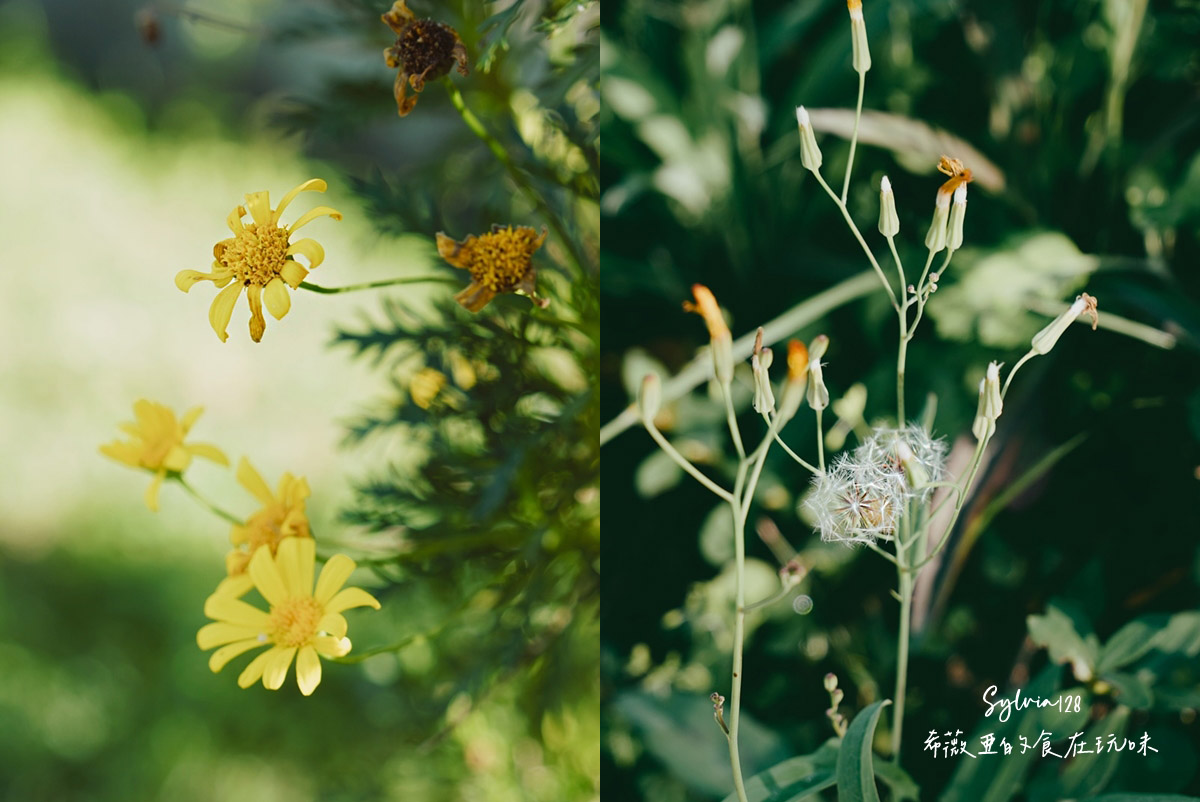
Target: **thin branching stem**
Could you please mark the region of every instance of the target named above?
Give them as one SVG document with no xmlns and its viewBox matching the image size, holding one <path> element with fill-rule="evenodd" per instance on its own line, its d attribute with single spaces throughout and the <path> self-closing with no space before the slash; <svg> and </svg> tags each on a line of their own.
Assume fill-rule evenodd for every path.
<svg viewBox="0 0 1200 802">
<path fill-rule="evenodd" d="M 733 503 L 734 499 L 733 495 L 728 491 L 718 485 L 702 473 L 673 446 L 651 421 L 646 421 L 645 426 L 650 435 L 664 452 L 685 471 L 713 493 L 727 502 Z"/>
<path fill-rule="evenodd" d="M 863 103 L 865 83 L 865 72 L 859 72 L 858 91 L 854 126 L 850 144 L 848 159 L 841 196 L 841 201 L 844 206 L 847 200 L 859 131 Z"/>
<path fill-rule="evenodd" d="M 829 186 L 817 170 L 812 173 L 822 187 L 838 207 L 853 234 L 859 243 L 885 289 L 894 308 L 899 314 L 900 306 L 893 289 L 888 281 L 871 249 L 851 217 L 845 204 Z"/>
<path fill-rule="evenodd" d="M 424 283 L 434 283 L 459 285 L 463 282 L 450 276 L 420 276 L 418 277 L 401 277 L 337 287 L 328 287 L 307 282 L 301 282 L 299 288 L 322 294 L 337 294 L 400 285 Z"/>
<path fill-rule="evenodd" d="M 225 510 L 218 505 L 208 499 L 189 484 L 182 476 L 177 476 L 176 480 L 192 497 L 214 514 L 235 525 L 240 525 L 244 523 L 243 519 L 239 518 Z"/>
</svg>

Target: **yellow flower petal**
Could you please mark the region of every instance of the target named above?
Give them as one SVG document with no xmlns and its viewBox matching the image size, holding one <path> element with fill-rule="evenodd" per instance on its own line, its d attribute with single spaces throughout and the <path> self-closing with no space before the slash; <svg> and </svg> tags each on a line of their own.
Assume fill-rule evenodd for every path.
<svg viewBox="0 0 1200 802">
<path fill-rule="evenodd" d="M 222 272 L 216 271 L 209 273 L 193 270 L 183 270 L 176 274 L 174 281 L 178 289 L 186 293 L 197 283 L 201 281 L 211 281 L 215 282 L 224 280 L 226 284 L 232 275 L 227 271 Z"/>
<path fill-rule="evenodd" d="M 247 573 L 242 573 L 237 575 L 227 577 L 220 582 L 215 590 L 213 595 L 217 595 L 228 596 L 234 598 L 239 598 L 249 591 L 253 586 L 253 581 Z"/>
<path fill-rule="evenodd" d="M 327 613 L 338 613 L 351 608 L 367 606 L 379 610 L 381 605 L 376 598 L 363 589 L 355 587 L 343 588 L 323 606 Z"/>
<path fill-rule="evenodd" d="M 155 476 L 150 485 L 145 492 L 144 499 L 147 506 L 153 513 L 159 511 L 158 499 L 159 489 L 165 476 L 165 472 L 158 472 Z"/>
<path fill-rule="evenodd" d="M 280 651 L 278 647 L 275 647 L 257 655 L 238 677 L 238 685 L 243 688 L 247 688 L 262 677 L 266 664 L 276 652 Z"/>
<path fill-rule="evenodd" d="M 197 405 L 187 410 L 180 419 L 180 426 L 184 434 L 188 432 L 203 412 L 204 406 Z"/>
<path fill-rule="evenodd" d="M 297 262 L 290 260 L 285 262 L 280 271 L 280 276 L 288 285 L 294 289 L 298 288 L 307 276 L 309 271 Z"/>
<path fill-rule="evenodd" d="M 200 649 L 205 650 L 228 643 L 257 638 L 259 630 L 255 628 L 236 625 L 224 622 L 215 622 L 204 625 L 197 633 L 197 643 Z"/>
<path fill-rule="evenodd" d="M 349 653 L 351 649 L 351 641 L 345 637 L 337 638 L 327 635 L 323 636 L 318 636 L 313 639 L 313 644 L 315 649 L 320 655 L 328 657 L 342 657 Z"/>
<path fill-rule="evenodd" d="M 259 632 L 264 632 L 271 628 L 270 618 L 267 613 L 254 606 L 227 595 L 213 593 L 205 602 L 204 611 L 205 615 L 215 620 L 253 629 Z"/>
<path fill-rule="evenodd" d="M 274 212 L 272 219 L 272 224 L 277 224 L 282 213 L 290 203 L 300 192 L 307 191 L 315 191 L 324 192 L 327 188 L 326 182 L 320 179 L 309 179 L 291 190 L 282 198 Z"/>
<path fill-rule="evenodd" d="M 250 284 L 246 287 L 247 297 L 250 305 L 251 315 L 249 326 L 251 337 L 254 342 L 260 342 L 265 330 L 265 320 L 262 310 L 261 296 L 262 288 L 259 284 Z"/>
<path fill-rule="evenodd" d="M 318 625 L 318 631 L 325 632 L 335 638 L 340 639 L 345 637 L 348 627 L 346 620 L 343 616 L 338 613 L 327 613 L 321 620 Z"/>
<path fill-rule="evenodd" d="M 230 321 L 235 303 L 243 288 L 241 284 L 233 283 L 220 292 L 214 300 L 210 308 L 209 315 L 210 324 L 222 342 L 227 340 L 227 328 Z"/>
<path fill-rule="evenodd" d="M 338 554 L 329 559 L 324 566 L 318 579 L 314 596 L 318 604 L 325 606 L 343 586 L 355 568 L 357 564 L 346 555 Z"/>
<path fill-rule="evenodd" d="M 106 456 L 133 467 L 140 467 L 140 457 L 143 450 L 138 444 L 118 441 L 100 446 L 100 452 Z"/>
<path fill-rule="evenodd" d="M 279 561 L 290 561 L 295 567 L 295 590 L 297 596 L 309 596 L 312 590 L 312 577 L 315 560 L 315 541 L 310 537 L 289 537 L 281 541 L 278 550 Z"/>
<path fill-rule="evenodd" d="M 274 503 L 275 499 L 269 487 L 260 474 L 256 471 L 247 458 L 243 457 L 239 461 L 236 477 L 240 484 L 265 506 Z"/>
<path fill-rule="evenodd" d="M 209 661 L 209 668 L 214 673 L 218 672 L 232 659 L 254 648 L 267 645 L 255 639 L 248 639 L 229 644 L 220 648 L 211 655 Z"/>
<path fill-rule="evenodd" d="M 291 542 L 297 539 L 293 537 L 281 541 L 277 550 L 276 559 L 276 564 L 279 569 L 283 582 L 289 598 L 295 598 L 302 595 L 307 596 L 311 591 L 311 584 L 308 589 L 300 586 L 300 570 L 299 553 L 297 549 L 291 547 Z"/>
<path fill-rule="evenodd" d="M 287 600 L 288 594 L 281 575 L 272 557 L 269 546 L 260 546 L 251 559 L 248 567 L 248 571 L 256 587 L 269 604 L 276 606 Z"/>
<path fill-rule="evenodd" d="M 290 234 L 315 219 L 319 217 L 327 215 L 336 220 L 342 220 L 342 214 L 333 208 L 326 206 L 318 206 L 308 211 L 288 227 L 287 231 Z"/>
<path fill-rule="evenodd" d="M 265 286 L 265 301 L 268 310 L 276 320 L 280 320 L 286 315 L 290 308 L 291 301 L 286 285 L 281 278 L 276 277 Z"/>
<path fill-rule="evenodd" d="M 310 695 L 320 683 L 321 677 L 321 666 L 316 650 L 311 646 L 305 646 L 299 650 L 296 662 L 296 668 L 297 682 L 302 694 L 306 696 Z"/>
<path fill-rule="evenodd" d="M 185 448 L 180 445 L 176 445 L 171 447 L 162 461 L 161 466 L 169 471 L 178 472 L 184 471 L 190 463 L 192 457 Z"/>
<path fill-rule="evenodd" d="M 194 456 L 205 458 L 223 466 L 229 466 L 229 461 L 225 454 L 214 445 L 201 443 L 184 445 L 184 448 Z"/>
<path fill-rule="evenodd" d="M 235 236 L 241 234 L 244 229 L 241 219 L 246 213 L 245 208 L 239 205 L 233 210 L 227 218 L 227 225 Z"/>
<path fill-rule="evenodd" d="M 270 653 L 272 656 L 268 658 L 263 668 L 263 685 L 270 690 L 277 690 L 282 686 L 293 658 L 297 650 L 295 647 L 273 649 Z"/>
<path fill-rule="evenodd" d="M 323 247 L 315 240 L 310 238 L 305 238 L 290 244 L 286 252 L 287 256 L 301 255 L 307 258 L 309 262 L 308 270 L 314 269 L 320 265 L 324 260 L 325 254 Z"/>
<path fill-rule="evenodd" d="M 270 225 L 272 217 L 269 202 L 269 193 L 266 191 L 246 193 L 246 208 L 251 215 L 255 223 L 259 226 Z"/>
</svg>

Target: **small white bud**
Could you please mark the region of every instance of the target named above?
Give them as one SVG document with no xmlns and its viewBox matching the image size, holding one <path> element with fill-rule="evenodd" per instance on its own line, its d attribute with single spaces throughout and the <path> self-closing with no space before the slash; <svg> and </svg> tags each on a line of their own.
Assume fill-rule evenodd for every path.
<svg viewBox="0 0 1200 802">
<path fill-rule="evenodd" d="M 828 390 L 823 380 L 823 373 L 820 360 L 827 349 L 829 341 L 827 335 L 818 335 L 809 346 L 808 381 L 806 399 L 809 406 L 815 410 L 822 410 L 828 406 L 830 401 Z"/>
<path fill-rule="evenodd" d="M 961 248 L 963 241 L 963 227 L 967 202 L 967 186 L 965 183 L 960 185 L 954 190 L 953 201 L 949 219 L 949 233 L 948 246 L 952 251 Z"/>
<path fill-rule="evenodd" d="M 886 237 L 894 237 L 899 231 L 899 221 L 896 209 L 894 195 L 888 177 L 884 176 L 880 183 L 880 206 L 878 228 L 881 234 Z"/>
<path fill-rule="evenodd" d="M 797 106 L 796 113 L 801 143 L 801 162 L 805 168 L 815 173 L 820 169 L 822 162 L 822 156 L 814 134 L 809 114 L 803 106 Z"/>
<path fill-rule="evenodd" d="M 1097 300 L 1093 297 L 1084 292 L 1074 302 L 1067 311 L 1060 315 L 1033 337 L 1031 350 L 1040 355 L 1046 355 L 1054 346 L 1060 337 L 1081 314 L 1087 314 L 1091 316 L 1094 330 L 1098 324 Z"/>
</svg>

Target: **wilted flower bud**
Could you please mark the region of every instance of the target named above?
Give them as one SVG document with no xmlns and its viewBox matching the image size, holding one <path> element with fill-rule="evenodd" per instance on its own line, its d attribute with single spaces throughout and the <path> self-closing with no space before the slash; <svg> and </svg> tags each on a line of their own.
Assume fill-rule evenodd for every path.
<svg viewBox="0 0 1200 802">
<path fill-rule="evenodd" d="M 823 374 L 820 360 L 827 348 L 829 340 L 826 335 L 820 335 L 813 340 L 809 350 L 807 402 L 810 407 L 815 410 L 822 410 L 829 405 L 829 395 L 828 390 L 823 380 Z"/>
<path fill-rule="evenodd" d="M 909 487 L 914 490 L 919 490 L 927 485 L 930 481 L 928 473 L 921 464 L 908 444 L 902 440 L 898 440 L 895 445 L 896 455 L 904 471 L 905 477 Z"/>
<path fill-rule="evenodd" d="M 825 675 L 823 682 L 824 688 L 827 692 L 832 693 L 838 686 L 838 678 L 834 673 L 830 672 Z"/>
<path fill-rule="evenodd" d="M 986 380 L 981 380 L 979 387 L 979 401 L 976 415 L 972 425 L 972 432 L 978 441 L 982 441 L 992 436 L 995 431 L 995 418 L 990 418 L 985 414 L 986 402 Z"/>
<path fill-rule="evenodd" d="M 967 199 L 967 184 L 959 184 L 953 194 L 953 203 L 950 213 L 948 247 L 952 250 L 958 250 L 963 245 L 963 228 Z"/>
<path fill-rule="evenodd" d="M 773 361 L 773 354 L 771 349 L 762 347 L 763 328 L 757 330 L 754 350 L 751 361 L 755 387 L 753 405 L 756 412 L 763 414 L 773 412 L 775 407 L 775 401 L 768 370 Z"/>
<path fill-rule="evenodd" d="M 899 231 L 899 221 L 893 192 L 888 177 L 884 176 L 880 183 L 880 204 L 878 228 L 881 234 L 886 237 L 894 237 Z"/>
<path fill-rule="evenodd" d="M 661 381 L 656 373 L 648 373 L 643 379 L 637 397 L 638 409 L 645 424 L 649 426 L 653 424 L 654 419 L 661 407 Z"/>
<path fill-rule="evenodd" d="M 801 143 L 801 162 L 805 168 L 815 173 L 820 169 L 822 162 L 822 155 L 816 141 L 808 111 L 802 106 L 797 106 L 796 113 Z"/>
<path fill-rule="evenodd" d="M 804 396 L 808 378 L 808 368 L 809 352 L 803 343 L 798 340 L 791 340 L 788 344 L 788 352 L 787 361 L 788 371 L 781 398 L 779 412 L 777 418 L 780 426 L 796 414 Z"/>
<path fill-rule="evenodd" d="M 1060 315 L 1033 337 L 1031 350 L 1040 355 L 1046 355 L 1054 346 L 1060 337 L 1073 322 L 1082 314 L 1087 314 L 1092 318 L 1093 330 L 1098 326 L 1097 300 L 1092 296 L 1084 293 L 1077 297 L 1067 311 Z"/>
<path fill-rule="evenodd" d="M 851 21 L 852 35 L 852 63 L 854 70 L 864 75 L 871 67 L 871 60 L 863 16 L 861 0 L 847 0 L 847 4 Z"/>
<path fill-rule="evenodd" d="M 995 433 L 995 422 L 1002 412 L 1003 406 L 1001 387 L 999 376 L 999 364 L 993 361 L 989 364 L 985 377 L 980 383 L 980 390 L 978 407 L 976 416 L 972 426 L 972 433 L 981 441 Z"/>
<path fill-rule="evenodd" d="M 732 338 L 715 298 L 706 286 L 696 283 L 692 288 L 696 303 L 684 302 L 684 310 L 691 312 L 696 312 L 703 317 L 710 334 L 716 379 L 723 384 L 728 384 L 732 382 L 733 373 Z"/>
<path fill-rule="evenodd" d="M 797 559 L 791 559 L 779 569 L 779 574 L 781 582 L 785 588 L 790 588 L 800 583 L 806 574 L 806 569 Z"/>
</svg>

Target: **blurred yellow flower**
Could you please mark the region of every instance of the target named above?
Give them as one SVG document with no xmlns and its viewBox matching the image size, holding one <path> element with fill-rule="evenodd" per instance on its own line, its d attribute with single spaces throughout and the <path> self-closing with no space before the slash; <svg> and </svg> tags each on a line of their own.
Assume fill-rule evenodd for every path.
<svg viewBox="0 0 1200 802">
<path fill-rule="evenodd" d="M 326 191 L 326 181 L 312 178 L 289 191 L 272 211 L 267 191 L 246 194 L 246 206 L 237 206 L 227 218 L 227 224 L 235 236 L 215 244 L 211 274 L 189 269 L 176 274 L 175 283 L 180 290 L 187 292 L 199 281 L 206 280 L 223 289 L 216 297 L 209 311 L 209 322 L 223 343 L 227 338 L 227 328 L 238 297 L 244 288 L 251 308 L 250 333 L 253 340 L 259 343 L 265 329 L 265 319 L 261 310 L 264 297 L 268 311 L 278 320 L 290 310 L 290 297 L 286 287 L 297 289 L 310 270 L 320 265 L 324 258 L 324 248 L 310 237 L 290 243 L 292 233 L 315 218 L 327 215 L 338 221 L 342 218 L 341 213 L 327 206 L 319 206 L 307 212 L 286 228 L 279 226 L 280 217 L 287 206 L 302 191 Z M 299 254 L 309 261 L 307 269 L 293 258 Z M 245 225 L 242 220 L 248 210 L 253 222 Z"/>
<path fill-rule="evenodd" d="M 134 439 L 127 441 L 118 440 L 100 447 L 101 453 L 127 465 L 151 471 L 155 476 L 144 497 L 149 510 L 158 511 L 158 492 L 164 478 L 181 474 L 189 465 L 193 456 L 206 458 L 224 466 L 229 464 L 227 457 L 212 444 L 186 444 L 182 441 L 203 410 L 202 406 L 189 409 L 179 421 L 171 409 L 161 404 L 142 399 L 134 403 L 135 422 L 121 424 L 119 428 Z"/>
<path fill-rule="evenodd" d="M 260 548 L 249 561 L 248 574 L 270 608 L 268 612 L 225 594 L 215 593 L 206 600 L 204 613 L 215 621 L 199 629 L 196 642 L 203 651 L 220 646 L 210 657 L 209 667 L 215 674 L 234 657 L 261 646 L 271 646 L 252 660 L 238 677 L 238 685 L 244 689 L 261 679 L 265 688 L 276 690 L 280 688 L 295 657 L 297 682 L 303 695 L 310 695 L 322 679 L 319 657 L 340 657 L 350 652 L 351 644 L 346 635 L 347 623 L 341 612 L 365 605 L 379 610 L 380 604 L 372 595 L 357 587 L 342 588 L 356 565 L 347 555 L 335 555 L 324 566 L 314 588 L 315 544 L 311 538 L 284 538 L 274 557 L 269 548 Z"/>
<path fill-rule="evenodd" d="M 250 559 L 264 545 L 274 554 L 283 540 L 290 537 L 312 538 L 304 504 L 311 492 L 304 477 L 297 478 L 285 472 L 279 481 L 277 493 L 272 493 L 267 483 L 244 456 L 238 463 L 237 476 L 238 482 L 261 503 L 262 507 L 243 524 L 233 526 L 230 538 L 234 548 L 226 557 L 228 579 L 219 587 L 218 592 L 241 596 L 253 586 L 247 570 Z"/>
<path fill-rule="evenodd" d="M 543 243 L 547 235 L 545 228 L 540 235 L 531 227 L 493 225 L 490 232 L 479 236 L 471 235 L 459 243 L 439 231 L 436 236 L 438 252 L 451 266 L 468 270 L 472 278 L 471 284 L 455 296 L 455 300 L 471 312 L 478 312 L 499 293 L 512 293 L 526 295 L 537 305 L 544 308 L 549 302 L 536 296 L 536 270 L 532 263 L 532 255 Z"/>
</svg>

